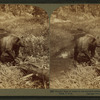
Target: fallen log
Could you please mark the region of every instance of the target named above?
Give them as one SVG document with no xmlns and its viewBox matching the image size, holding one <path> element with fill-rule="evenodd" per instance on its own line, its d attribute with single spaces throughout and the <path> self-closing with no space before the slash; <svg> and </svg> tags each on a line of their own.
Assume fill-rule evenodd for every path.
<svg viewBox="0 0 100 100">
<path fill-rule="evenodd" d="M 48 83 L 49 79 L 49 69 L 41 68 L 39 66 L 31 64 L 22 64 L 22 66 L 21 64 L 19 68 L 23 71 L 26 71 L 27 73 L 33 73 L 33 75 L 35 75 L 40 78 L 47 81 Z M 31 75 L 32 74 L 30 74 L 30 75 Z"/>
</svg>

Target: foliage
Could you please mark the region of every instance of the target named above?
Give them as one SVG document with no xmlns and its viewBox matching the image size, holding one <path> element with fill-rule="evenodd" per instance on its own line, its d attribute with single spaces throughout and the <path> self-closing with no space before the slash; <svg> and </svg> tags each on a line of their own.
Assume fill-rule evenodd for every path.
<svg viewBox="0 0 100 100">
<path fill-rule="evenodd" d="M 48 52 L 49 52 L 48 48 L 48 44 L 47 40 L 48 36 L 48 16 L 46 12 L 42 9 L 41 8 L 29 5 L 17 4 L 1 4 L 0 7 L 0 14 L 1 12 L 0 19 L 0 36 L 4 37 L 5 36 L 12 34 L 19 37 L 19 38 L 23 36 L 23 41 L 24 47 L 20 48 L 19 55 L 15 60 L 16 61 L 15 66 L 11 65 L 13 64 L 8 62 L 2 63 L 0 63 L 0 75 L 1 79 L 0 88 L 47 88 L 49 87 L 48 82 L 48 80 L 47 80 L 42 77 L 38 75 L 38 70 L 42 70 L 49 69 L 49 57 Z M 43 74 L 44 76 L 46 75 L 41 72 L 40 74 Z M 36 71 L 33 70 L 36 68 Z"/>
</svg>

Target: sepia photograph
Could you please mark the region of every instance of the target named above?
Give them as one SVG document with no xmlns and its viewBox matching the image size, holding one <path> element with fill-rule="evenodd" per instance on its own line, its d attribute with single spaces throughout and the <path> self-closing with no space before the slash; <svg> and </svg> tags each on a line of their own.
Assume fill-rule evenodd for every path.
<svg viewBox="0 0 100 100">
<path fill-rule="evenodd" d="M 50 18 L 50 88 L 53 89 L 99 89 L 100 87 L 100 5 L 98 4 L 70 4 L 72 5 L 68 5 L 62 6 L 53 11 Z"/>
<path fill-rule="evenodd" d="M 48 46 L 49 40 L 49 30 L 48 32 L 49 26 L 49 18 L 47 12 L 41 8 L 36 6 L 20 4 L 0 4 L 0 89 L 19 89 L 23 88 L 28 89 L 45 89 L 49 88 L 49 44 Z"/>
</svg>

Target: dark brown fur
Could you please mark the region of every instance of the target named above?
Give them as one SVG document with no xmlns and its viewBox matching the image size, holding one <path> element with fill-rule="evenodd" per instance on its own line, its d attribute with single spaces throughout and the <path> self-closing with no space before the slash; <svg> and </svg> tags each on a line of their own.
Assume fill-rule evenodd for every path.
<svg viewBox="0 0 100 100">
<path fill-rule="evenodd" d="M 19 50 L 21 46 L 23 46 L 21 42 L 21 39 L 15 36 L 11 35 L 4 37 L 1 39 L 0 40 L 0 59 L 3 53 L 9 54 L 7 55 L 10 57 L 14 62 L 14 60 L 19 54 Z M 1 60 L 2 60 L 2 59 L 1 58 Z"/>
<path fill-rule="evenodd" d="M 99 38 L 96 38 L 92 35 L 86 35 L 84 36 L 79 38 L 76 42 L 74 49 L 74 60 L 78 61 L 79 63 L 78 57 L 79 53 L 83 53 L 86 59 L 87 57 L 90 62 L 91 60 L 91 58 L 94 57 L 96 48 L 97 47 L 99 42 L 97 41 L 100 41 Z M 81 58 L 80 59 L 81 61 Z"/>
</svg>

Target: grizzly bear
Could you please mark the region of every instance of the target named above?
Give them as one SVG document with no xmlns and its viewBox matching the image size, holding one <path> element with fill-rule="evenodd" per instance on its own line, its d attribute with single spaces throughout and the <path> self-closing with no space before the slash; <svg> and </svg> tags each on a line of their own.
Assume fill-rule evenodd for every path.
<svg viewBox="0 0 100 100">
<path fill-rule="evenodd" d="M 77 39 L 74 49 L 74 60 L 78 61 L 78 63 L 81 59 L 81 57 L 79 61 L 78 57 L 79 53 L 84 54 L 85 58 L 87 58 L 90 62 L 92 57 L 93 58 L 95 54 L 96 47 L 99 47 L 100 45 L 100 41 L 99 36 L 95 37 L 96 36 L 88 34 L 84 36 L 79 38 L 80 39 Z"/>
<path fill-rule="evenodd" d="M 9 58 L 10 58 L 14 61 L 17 56 L 19 55 L 19 51 L 20 47 L 23 47 L 23 44 L 21 38 L 18 37 L 13 35 L 10 35 L 6 36 L 0 39 L 0 59 L 3 53 L 4 53 L 8 54 Z M 1 58 L 0 60 L 2 60 Z"/>
</svg>

